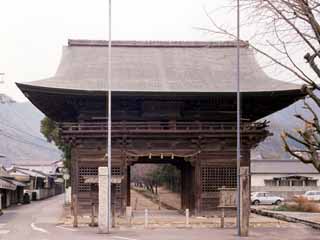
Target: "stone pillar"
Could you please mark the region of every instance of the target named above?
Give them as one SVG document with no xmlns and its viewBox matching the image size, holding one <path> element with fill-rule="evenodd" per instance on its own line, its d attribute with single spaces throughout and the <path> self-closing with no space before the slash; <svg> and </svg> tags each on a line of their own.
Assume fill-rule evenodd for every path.
<svg viewBox="0 0 320 240">
<path fill-rule="evenodd" d="M 249 228 L 250 205 L 250 178 L 249 167 L 240 167 L 240 237 L 244 237 L 248 236 Z"/>
<path fill-rule="evenodd" d="M 108 214 L 107 214 L 109 211 L 108 206 L 109 208 L 108 199 L 108 185 L 109 187 L 108 180 L 108 167 L 99 167 L 98 171 L 99 183 L 99 208 L 98 219 L 99 233 L 109 233 L 110 228 L 109 230 L 108 226 L 110 226 L 110 224 L 108 224 L 109 219 L 108 218 Z"/>
</svg>

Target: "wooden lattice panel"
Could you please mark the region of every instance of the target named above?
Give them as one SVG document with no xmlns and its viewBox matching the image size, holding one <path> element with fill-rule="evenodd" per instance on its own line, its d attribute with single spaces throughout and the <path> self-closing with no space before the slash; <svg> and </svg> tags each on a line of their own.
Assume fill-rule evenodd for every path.
<svg viewBox="0 0 320 240">
<path fill-rule="evenodd" d="M 121 168 L 119 167 L 112 167 L 112 171 L 111 169 L 112 173 L 112 176 L 121 176 L 122 175 Z"/>
<path fill-rule="evenodd" d="M 218 188 L 225 187 L 232 188 L 236 187 L 237 182 L 236 179 L 236 168 L 234 167 L 217 167 L 205 166 L 201 168 L 201 189 L 203 193 L 210 192 L 218 192 Z"/>
<path fill-rule="evenodd" d="M 90 192 L 90 184 L 88 184 L 84 183 L 85 179 L 85 177 L 96 176 L 98 175 L 98 167 L 79 167 L 79 172 L 78 191 L 81 192 Z M 121 167 L 112 167 L 112 176 L 121 176 L 122 174 Z M 119 193 L 121 192 L 121 184 L 116 184 L 116 192 Z"/>
<path fill-rule="evenodd" d="M 93 176 L 97 176 L 98 174 L 98 167 L 80 167 L 79 169 L 79 173 L 78 190 L 80 192 L 90 192 L 90 184 L 86 184 L 84 183 L 85 179 L 85 177 Z"/>
</svg>

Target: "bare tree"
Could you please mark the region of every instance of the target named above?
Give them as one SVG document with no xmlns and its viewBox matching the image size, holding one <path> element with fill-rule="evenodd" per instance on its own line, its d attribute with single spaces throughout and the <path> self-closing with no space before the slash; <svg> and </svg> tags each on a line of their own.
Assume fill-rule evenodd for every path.
<svg viewBox="0 0 320 240">
<path fill-rule="evenodd" d="M 320 77 L 320 70 L 317 63 L 320 59 L 320 0 L 240 0 L 242 16 L 241 21 L 241 27 L 248 30 L 242 30 L 251 33 L 248 37 L 250 46 L 257 52 L 270 61 L 272 65 L 275 65 L 284 69 L 295 78 L 303 82 L 302 90 L 307 96 L 304 103 L 304 108 L 311 113 L 311 117 L 307 117 L 300 114 L 294 115 L 306 126 L 291 132 L 283 132 L 281 136 L 284 144 L 285 150 L 293 156 L 305 163 L 313 164 L 316 169 L 320 172 L 320 159 L 319 155 L 320 147 L 320 125 L 317 113 L 320 107 L 320 100 L 318 92 L 320 87 L 317 83 Z M 220 25 L 213 15 L 205 11 L 212 24 L 210 28 L 200 28 L 203 30 L 213 34 L 235 39 L 234 29 L 224 25 Z M 228 10 L 234 10 L 232 6 Z"/>
</svg>

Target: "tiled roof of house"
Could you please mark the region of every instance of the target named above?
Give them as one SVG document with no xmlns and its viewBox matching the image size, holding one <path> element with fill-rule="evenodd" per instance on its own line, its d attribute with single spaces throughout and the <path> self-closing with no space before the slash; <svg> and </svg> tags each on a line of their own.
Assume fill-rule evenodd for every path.
<svg viewBox="0 0 320 240">
<path fill-rule="evenodd" d="M 254 174 L 275 174 L 279 173 L 284 174 L 314 174 L 319 173 L 313 166 L 312 164 L 305 164 L 300 161 L 296 160 L 251 160 L 251 173 Z"/>
</svg>

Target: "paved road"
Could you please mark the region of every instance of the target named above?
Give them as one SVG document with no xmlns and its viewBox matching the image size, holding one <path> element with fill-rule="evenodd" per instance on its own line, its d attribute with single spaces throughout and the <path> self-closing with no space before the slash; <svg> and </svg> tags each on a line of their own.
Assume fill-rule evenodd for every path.
<svg viewBox="0 0 320 240">
<path fill-rule="evenodd" d="M 0 216 L 0 239 L 11 240 L 73 240 L 83 240 L 88 239 L 93 240 L 97 239 L 112 240 L 210 240 L 221 239 L 225 240 L 238 239 L 235 235 L 235 229 L 229 229 L 152 229 L 145 230 L 143 229 L 115 230 L 109 235 L 103 235 L 97 234 L 97 228 L 81 227 L 77 229 L 70 228 L 69 226 L 58 225 L 58 221 L 62 213 L 63 196 L 62 195 L 50 199 L 31 203 L 33 204 L 15 207 L 4 211 L 4 215 Z M 308 239 L 306 240 L 320 239 L 320 232 L 300 225 L 291 225 L 287 228 L 256 228 L 251 231 L 251 237 L 244 239 L 257 239 L 262 240 L 283 239 Z"/>
</svg>

